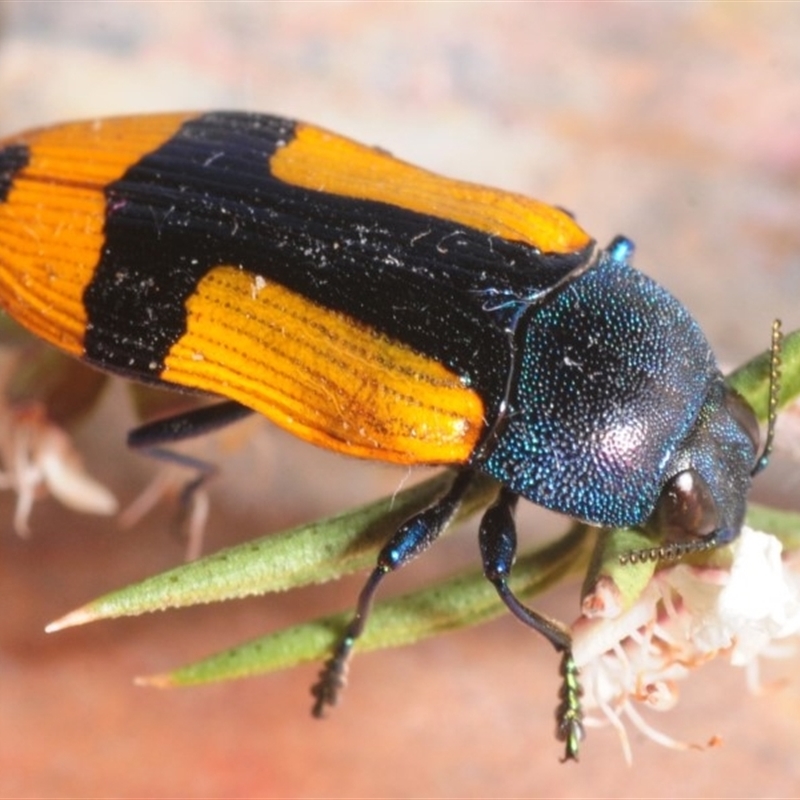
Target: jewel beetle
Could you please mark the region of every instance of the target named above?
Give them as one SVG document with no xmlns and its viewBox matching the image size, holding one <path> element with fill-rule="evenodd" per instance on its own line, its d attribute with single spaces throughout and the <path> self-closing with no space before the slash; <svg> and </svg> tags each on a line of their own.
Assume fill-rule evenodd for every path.
<svg viewBox="0 0 800 800">
<path fill-rule="evenodd" d="M 500 483 L 499 495 L 482 519 L 479 536 L 485 574 L 513 615 L 543 634 L 562 655 L 562 686 L 557 728 L 568 758 L 576 758 L 581 732 L 580 689 L 568 630 L 523 605 L 506 585 L 516 548 L 514 515 L 518 497 L 604 528 L 653 525 L 673 540 L 712 546 L 736 538 L 742 524 L 748 488 L 758 463 L 758 427 L 752 409 L 724 383 L 706 338 L 683 304 L 630 264 L 634 245 L 622 236 L 603 249 L 563 210 L 522 196 L 438 176 L 317 127 L 266 114 L 220 112 L 111 118 L 38 129 L 0 142 L 0 306 L 36 335 L 97 368 L 143 382 L 222 397 L 222 403 L 132 431 L 132 446 L 157 447 L 258 412 L 302 439 L 340 453 L 401 464 L 438 464 L 454 468 L 454 482 L 442 498 L 404 523 L 386 544 L 359 598 L 357 611 L 314 689 L 316 714 L 336 701 L 348 657 L 365 623 L 374 593 L 384 576 L 425 550 L 452 518 L 472 481 L 484 473 Z"/>
</svg>

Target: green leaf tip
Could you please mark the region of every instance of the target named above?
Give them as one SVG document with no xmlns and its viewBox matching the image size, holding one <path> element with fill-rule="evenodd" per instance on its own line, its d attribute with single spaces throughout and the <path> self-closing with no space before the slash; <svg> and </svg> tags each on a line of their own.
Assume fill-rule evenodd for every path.
<svg viewBox="0 0 800 800">
<path fill-rule="evenodd" d="M 371 566 L 380 547 L 404 519 L 432 502 L 449 484 L 451 476 L 445 472 L 397 494 L 329 518 L 270 535 L 235 546 L 107 594 L 47 625 L 48 632 L 97 620 L 138 615 L 161 610 L 204 604 L 287 590 L 314 583 L 322 583 Z M 465 518 L 492 500 L 498 486 L 488 478 L 479 482 L 467 498 L 457 520 Z"/>
</svg>

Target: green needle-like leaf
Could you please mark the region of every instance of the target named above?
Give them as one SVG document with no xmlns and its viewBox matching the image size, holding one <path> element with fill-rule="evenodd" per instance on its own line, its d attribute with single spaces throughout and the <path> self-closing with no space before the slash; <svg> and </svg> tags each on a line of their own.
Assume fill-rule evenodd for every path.
<svg viewBox="0 0 800 800">
<path fill-rule="evenodd" d="M 505 609 L 495 590 L 479 570 L 474 570 L 434 586 L 381 603 L 372 611 L 366 631 L 358 641 L 357 648 L 359 652 L 408 644 L 443 632 L 486 621 L 503 613 Z M 283 630 L 214 655 L 206 659 L 166 674 L 138 679 L 139 683 L 160 686 L 183 686 L 245 677 L 274 671 L 305 662 L 319 660 L 330 654 L 351 614 L 345 613 L 326 617 Z M 510 585 L 520 598 L 530 598 L 555 584 L 567 574 L 584 568 L 588 560 L 587 533 L 593 529 L 576 524 L 569 533 L 547 546 L 520 558 L 516 565 Z"/>
<path fill-rule="evenodd" d="M 328 581 L 373 565 L 378 551 L 398 526 L 412 514 L 428 505 L 449 486 L 453 476 L 445 472 L 398 494 L 330 518 L 271 535 L 227 549 L 108 594 L 50 624 L 46 630 L 53 631 L 99 619 L 138 615 L 154 611 L 260 595 Z M 497 493 L 497 484 L 488 478 L 475 483 L 467 495 L 456 520 L 464 519 L 491 501 Z"/>
<path fill-rule="evenodd" d="M 426 506 L 447 489 L 452 477 L 447 472 L 395 496 L 337 516 L 240 545 L 111 593 L 56 621 L 47 630 L 54 630 L 90 621 L 267 593 L 329 580 L 373 565 L 378 550 L 403 520 Z M 504 611 L 504 606 L 480 571 L 475 571 L 376 606 L 357 649 L 361 651 L 410 643 L 446 630 L 486 621 Z M 351 614 L 337 614 L 277 632 L 164 675 L 141 679 L 143 683 L 164 686 L 187 685 L 260 674 L 328 656 Z M 620 564 L 620 555 L 647 548 L 650 541 L 639 531 L 615 531 L 602 533 L 583 592 L 587 598 L 603 580 L 618 589 L 620 606 L 626 607 L 637 598 L 658 565 L 650 561 L 628 566 Z M 547 546 L 518 558 L 510 584 L 519 597 L 528 598 L 551 586 L 566 573 L 586 568 L 589 561 L 587 527 L 576 524 L 566 535 Z M 766 351 L 730 376 L 730 383 L 752 404 L 761 420 L 766 419 L 769 390 L 770 354 Z M 747 520 L 753 527 L 779 534 L 787 550 L 800 548 L 800 515 L 751 506 Z M 782 354 L 780 407 L 784 406 L 800 393 L 800 331 L 785 336 Z M 488 479 L 474 486 L 456 520 L 461 520 L 493 501 L 498 485 Z"/>
<path fill-rule="evenodd" d="M 752 528 L 769 533 L 778 538 L 783 545 L 784 551 L 793 552 L 800 549 L 800 513 L 775 509 L 750 502 L 747 514 L 747 524 Z"/>
<path fill-rule="evenodd" d="M 582 590 L 582 602 L 585 610 L 605 613 L 605 608 L 601 609 L 597 607 L 603 597 L 602 606 L 606 605 L 608 590 L 613 591 L 616 606 L 620 611 L 629 608 L 637 600 L 657 569 L 658 562 L 652 559 L 640 560 L 635 563 L 623 563 L 623 557 L 630 553 L 645 550 L 653 546 L 653 540 L 643 532 L 635 529 L 602 530 L 597 542 Z"/>
<path fill-rule="evenodd" d="M 770 351 L 765 351 L 732 373 L 728 378 L 728 382 L 744 397 L 754 410 L 759 420 L 763 421 L 767 418 L 771 361 Z M 780 378 L 781 390 L 778 403 L 778 408 L 783 408 L 800 394 L 800 330 L 784 335 L 781 351 L 781 359 Z"/>
</svg>

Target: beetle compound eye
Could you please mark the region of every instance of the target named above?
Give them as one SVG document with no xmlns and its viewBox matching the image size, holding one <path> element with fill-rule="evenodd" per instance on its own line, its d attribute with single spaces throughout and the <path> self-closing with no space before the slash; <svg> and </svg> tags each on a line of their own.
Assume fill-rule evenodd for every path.
<svg viewBox="0 0 800 800">
<path fill-rule="evenodd" d="M 717 529 L 719 521 L 716 504 L 707 484 L 695 470 L 690 469 L 678 473 L 666 483 L 650 523 L 668 540 L 680 541 L 692 538 L 709 536 Z"/>
</svg>

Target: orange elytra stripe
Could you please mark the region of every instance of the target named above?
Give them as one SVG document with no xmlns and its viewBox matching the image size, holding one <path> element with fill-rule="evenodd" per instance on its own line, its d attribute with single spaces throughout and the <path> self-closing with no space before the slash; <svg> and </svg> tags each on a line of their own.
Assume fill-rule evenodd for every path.
<svg viewBox="0 0 800 800">
<path fill-rule="evenodd" d="M 303 439 L 341 453 L 402 463 L 465 463 L 470 456 L 483 429 L 483 405 L 478 395 L 465 387 L 459 378 L 440 364 L 423 357 L 344 316 L 325 309 L 283 287 L 229 266 L 213 268 L 187 302 L 187 333 L 172 347 L 160 376 L 163 380 L 220 394 L 247 405 Z"/>
<path fill-rule="evenodd" d="M 85 288 L 91 279 L 101 253 L 105 215 L 104 186 L 122 176 L 131 165 L 169 139 L 192 114 L 172 114 L 149 117 L 124 117 L 74 123 L 43 129 L 0 142 L 0 147 L 23 144 L 30 149 L 30 163 L 16 175 L 5 203 L 0 204 L 0 303 L 16 320 L 42 338 L 78 357 L 83 354 L 83 335 L 87 322 L 82 300 Z"/>
<path fill-rule="evenodd" d="M 394 158 L 381 151 L 307 124 L 297 124 L 295 137 L 276 152 L 270 161 L 270 170 L 274 176 L 292 185 L 347 197 L 377 201 L 460 223 L 504 239 L 526 243 L 546 253 L 568 254 L 582 249 L 591 243 L 591 237 L 565 212 L 541 202 L 516 194 L 442 177 Z"/>
</svg>

